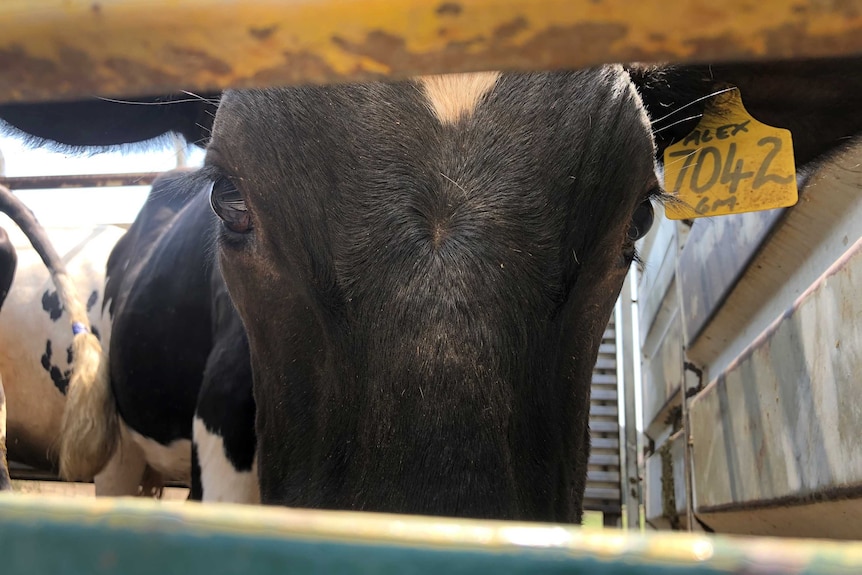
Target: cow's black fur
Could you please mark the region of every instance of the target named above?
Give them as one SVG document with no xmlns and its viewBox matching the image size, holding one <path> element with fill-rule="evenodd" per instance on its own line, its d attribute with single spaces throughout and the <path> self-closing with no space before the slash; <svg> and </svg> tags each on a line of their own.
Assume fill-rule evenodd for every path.
<svg viewBox="0 0 862 575">
<path fill-rule="evenodd" d="M 163 444 L 179 438 L 190 438 L 192 417 L 201 375 L 212 341 L 210 316 L 209 277 L 211 267 L 207 261 L 209 234 L 204 233 L 212 217 L 201 202 L 193 199 L 178 212 L 171 224 L 163 228 L 151 228 L 160 232 L 152 244 L 135 237 L 139 227 L 147 229 L 153 223 L 147 216 L 153 212 L 164 214 L 173 208 L 162 205 L 155 211 L 152 193 L 141 215 L 112 253 L 108 263 L 105 301 L 113 308 L 110 354 L 111 385 L 120 415 L 131 428 Z"/>
<path fill-rule="evenodd" d="M 633 252 L 625 237 L 632 214 L 656 189 L 650 128 L 624 73 L 616 67 L 575 73 L 504 76 L 469 120 L 444 126 L 434 117 L 419 86 L 413 83 L 230 93 L 224 97 L 206 162 L 213 178 L 229 178 L 242 191 L 256 227 L 248 236 L 222 232 L 222 264 L 228 286 L 249 331 L 257 406 L 261 494 L 263 501 L 296 506 L 562 521 L 579 520 L 588 452 L 589 380 L 599 340 Z"/>
<path fill-rule="evenodd" d="M 250 211 L 253 228 L 245 235 L 221 229 L 220 265 L 248 332 L 256 402 L 262 501 L 300 506 L 525 519 L 579 521 L 588 452 L 588 384 L 598 342 L 634 251 L 627 233 L 654 191 L 652 127 L 659 152 L 688 131 L 709 101 L 699 99 L 731 83 L 740 86 L 746 106 L 761 121 L 792 129 L 799 166 L 836 147 L 862 129 L 862 116 L 856 108 L 860 60 L 800 63 L 804 81 L 793 81 L 786 64 L 678 68 L 630 66 L 637 95 L 619 67 L 571 73 L 504 76 L 469 118 L 453 126 L 435 121 L 416 83 L 231 92 L 222 100 L 204 173 L 220 189 L 236 187 Z M 186 238 L 206 261 L 205 201 L 198 197 L 186 207 L 200 235 Z M 48 126 L 37 125 L 29 131 L 39 137 L 63 140 Z M 66 144 L 113 144 L 95 133 Z M 641 98 L 657 123 L 651 127 L 639 112 Z M 232 394 L 230 376 L 213 388 Z M 209 361 L 209 371 L 227 374 L 218 361 Z M 19 123 L 0 107 L 0 116 Z"/>
<path fill-rule="evenodd" d="M 208 98 L 185 94 L 175 96 L 122 99 L 94 99 L 68 102 L 18 103 L 8 103 L 0 105 L 0 117 L 9 127 L 28 135 L 34 144 L 56 142 L 72 148 L 80 147 L 108 149 L 115 146 L 141 142 L 159 137 L 168 132 L 173 132 L 184 137 L 187 141 L 199 145 L 205 145 L 208 138 L 218 99 L 215 95 Z"/>
</svg>

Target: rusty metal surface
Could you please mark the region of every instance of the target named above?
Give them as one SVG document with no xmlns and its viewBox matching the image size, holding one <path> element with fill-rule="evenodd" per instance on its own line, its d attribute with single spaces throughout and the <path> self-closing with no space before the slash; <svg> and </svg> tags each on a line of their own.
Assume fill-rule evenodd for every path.
<svg viewBox="0 0 862 575">
<path fill-rule="evenodd" d="M 785 0 L 771 2 L 694 0 L 371 0 L 249 0 L 241 2 L 218 0 L 3 0 L 0 11 L 0 101 L 59 99 L 96 94 L 123 95 L 295 83 L 324 82 L 489 69 L 540 69 L 581 67 L 606 62 L 647 61 L 717 61 L 770 57 L 781 58 L 827 56 L 862 53 L 862 5 L 859 1 Z"/>
<path fill-rule="evenodd" d="M 6 178 L 0 177 L 0 185 L 7 186 L 11 191 L 22 190 L 74 188 L 91 187 L 145 186 L 149 186 L 160 173 L 156 172 L 143 172 L 141 173 L 102 174 L 14 177 Z"/>
<path fill-rule="evenodd" d="M 715 380 L 690 404 L 698 513 L 722 513 L 762 507 L 782 507 L 792 516 L 792 509 L 806 502 L 862 498 L 862 444 L 859 440 L 862 415 L 862 388 L 859 384 L 862 359 L 862 238 L 857 238 L 847 251 Z M 848 522 L 836 517 L 843 538 L 862 538 L 862 521 Z M 815 522 L 802 524 L 796 535 L 825 536 Z"/>
<path fill-rule="evenodd" d="M 648 524 L 657 529 L 670 529 L 683 530 L 687 529 L 685 480 L 684 473 L 684 435 L 681 429 L 668 438 L 666 442 L 645 460 L 645 478 L 647 493 L 645 500 L 645 519 Z"/>
</svg>

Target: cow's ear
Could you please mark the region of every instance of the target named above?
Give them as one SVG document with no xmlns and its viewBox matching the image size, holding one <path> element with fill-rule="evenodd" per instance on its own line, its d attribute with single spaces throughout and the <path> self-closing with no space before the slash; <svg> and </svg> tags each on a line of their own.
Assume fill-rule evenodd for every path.
<svg viewBox="0 0 862 575">
<path fill-rule="evenodd" d="M 665 65 L 631 65 L 627 69 L 640 94 L 650 119 L 657 149 L 657 155 L 660 160 L 666 148 L 684 137 L 695 128 L 704 110 L 711 83 L 696 68 Z"/>
<path fill-rule="evenodd" d="M 95 98 L 71 102 L 17 103 L 0 105 L 0 118 L 5 132 L 14 135 L 23 135 L 36 145 L 49 144 L 56 148 L 68 150 L 92 148 L 108 149 L 122 145 L 139 143 L 168 133 L 180 134 L 190 143 L 202 146 L 208 141 L 219 96 L 207 95 L 201 97 L 183 94 L 173 96 L 126 99 L 113 99 Z"/>
<path fill-rule="evenodd" d="M 802 166 L 829 152 L 848 144 L 862 129 L 862 58 L 857 58 L 687 66 L 629 66 L 628 70 L 641 95 L 651 119 L 660 158 L 666 147 L 684 137 L 696 126 L 699 115 L 716 101 L 710 96 L 732 86 L 738 88 L 745 107 L 752 116 L 765 124 L 791 130 L 797 166 Z"/>
</svg>

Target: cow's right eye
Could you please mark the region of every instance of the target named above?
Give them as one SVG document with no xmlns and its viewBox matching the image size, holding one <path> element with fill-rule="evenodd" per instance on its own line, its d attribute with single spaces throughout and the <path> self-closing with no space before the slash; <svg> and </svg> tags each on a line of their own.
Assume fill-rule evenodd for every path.
<svg viewBox="0 0 862 575">
<path fill-rule="evenodd" d="M 627 235 L 629 240 L 636 241 L 642 238 L 648 233 L 652 226 L 654 219 L 654 211 L 649 199 L 642 202 L 635 210 Z"/>
<path fill-rule="evenodd" d="M 245 201 L 236 186 L 227 177 L 220 177 L 213 182 L 210 191 L 210 202 L 213 210 L 230 231 L 242 234 L 250 232 L 253 226 Z"/>
</svg>

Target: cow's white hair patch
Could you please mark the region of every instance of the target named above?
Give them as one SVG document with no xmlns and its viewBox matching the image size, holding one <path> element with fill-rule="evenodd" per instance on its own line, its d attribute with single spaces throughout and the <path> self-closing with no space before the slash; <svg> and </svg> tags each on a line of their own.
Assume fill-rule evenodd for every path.
<svg viewBox="0 0 862 575">
<path fill-rule="evenodd" d="M 227 458 L 222 437 L 208 430 L 202 419 L 195 417 L 193 421 L 193 435 L 201 470 L 201 480 L 204 502 L 225 502 L 255 504 L 260 504 L 257 468 L 257 459 L 256 454 L 250 471 L 238 471 Z"/>
<path fill-rule="evenodd" d="M 161 474 L 165 482 L 178 482 L 189 485 L 191 480 L 191 441 L 187 439 L 177 439 L 167 445 L 163 445 L 157 441 L 144 436 L 130 428 L 129 432 L 133 440 L 143 451 L 146 463 Z"/>
<path fill-rule="evenodd" d="M 442 124 L 454 124 L 461 119 L 472 115 L 482 98 L 493 89 L 500 77 L 500 72 L 484 72 L 478 73 L 439 75 L 420 77 L 419 81 L 423 88 L 430 107 Z"/>
</svg>

